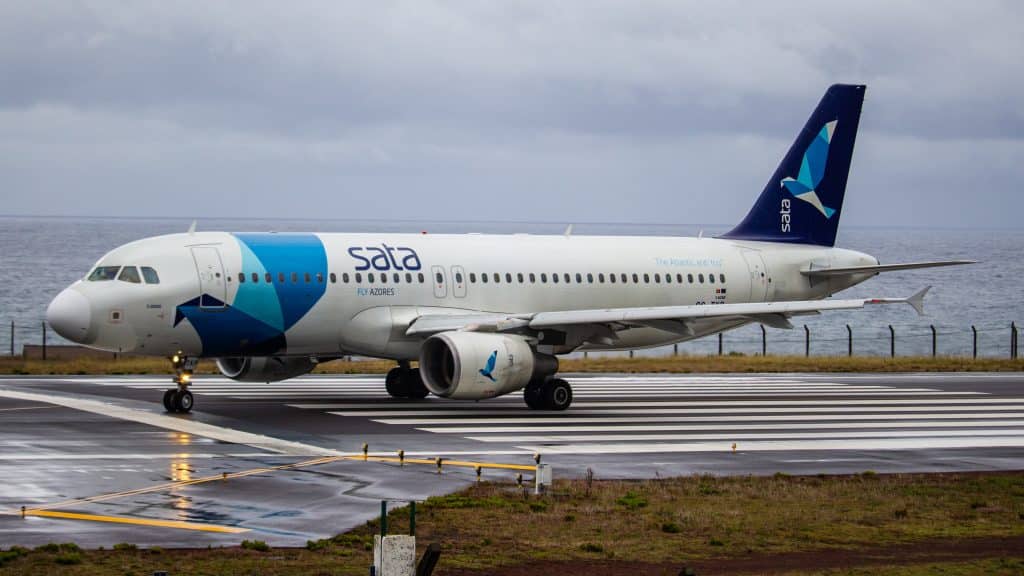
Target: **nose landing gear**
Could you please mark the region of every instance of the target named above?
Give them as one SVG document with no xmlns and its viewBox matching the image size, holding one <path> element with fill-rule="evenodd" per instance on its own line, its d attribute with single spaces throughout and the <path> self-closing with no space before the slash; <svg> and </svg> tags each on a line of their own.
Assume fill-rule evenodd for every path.
<svg viewBox="0 0 1024 576">
<path fill-rule="evenodd" d="M 163 403 L 166 410 L 171 413 L 186 413 L 190 412 L 194 404 L 193 394 L 187 388 L 191 381 L 192 374 L 198 362 L 198 358 L 190 358 L 177 354 L 170 359 L 175 371 L 173 382 L 177 385 L 177 389 L 169 389 L 164 392 Z"/>
</svg>

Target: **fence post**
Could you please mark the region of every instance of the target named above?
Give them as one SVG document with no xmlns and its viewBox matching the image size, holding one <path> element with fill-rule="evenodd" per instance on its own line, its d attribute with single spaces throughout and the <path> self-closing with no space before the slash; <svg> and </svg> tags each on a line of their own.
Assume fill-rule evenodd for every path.
<svg viewBox="0 0 1024 576">
<path fill-rule="evenodd" d="M 15 324 L 12 319 L 10 326 L 10 355 L 13 357 L 15 353 Z"/>
<path fill-rule="evenodd" d="M 634 358 L 634 352 L 633 350 L 629 350 L 629 358 Z"/>
<path fill-rule="evenodd" d="M 890 352 L 891 358 L 895 358 L 895 333 L 892 325 L 887 325 L 890 332 Z"/>
<path fill-rule="evenodd" d="M 930 325 L 932 340 L 932 357 L 935 358 L 936 356 L 937 343 L 936 338 L 936 330 L 934 324 Z"/>
<path fill-rule="evenodd" d="M 804 323 L 805 339 L 805 357 L 809 357 L 810 343 L 810 335 L 808 326 Z"/>
<path fill-rule="evenodd" d="M 584 356 L 583 354 L 584 360 L 586 360 L 588 359 L 588 352 L 586 351 L 584 351 Z"/>
<path fill-rule="evenodd" d="M 723 333 L 719 331 L 718 336 L 718 354 L 719 356 L 723 355 Z"/>
<path fill-rule="evenodd" d="M 678 356 L 678 343 L 675 343 L 673 346 L 673 356 Z"/>
<path fill-rule="evenodd" d="M 766 356 L 766 330 L 763 324 L 760 324 L 760 328 L 762 333 L 762 357 Z"/>
<path fill-rule="evenodd" d="M 47 335 L 46 322 L 44 321 L 41 323 L 42 327 L 42 360 L 46 361 L 47 357 Z"/>
<path fill-rule="evenodd" d="M 975 359 L 977 358 L 977 331 L 976 326 L 972 325 L 971 327 L 973 336 L 973 345 L 972 358 Z"/>
<path fill-rule="evenodd" d="M 852 329 L 849 324 L 846 324 L 846 328 L 848 333 L 848 356 L 852 358 L 853 348 Z"/>
<path fill-rule="evenodd" d="M 1010 359 L 1017 359 L 1017 347 L 1018 333 L 1017 328 L 1015 322 L 1011 322 L 1011 344 Z"/>
</svg>

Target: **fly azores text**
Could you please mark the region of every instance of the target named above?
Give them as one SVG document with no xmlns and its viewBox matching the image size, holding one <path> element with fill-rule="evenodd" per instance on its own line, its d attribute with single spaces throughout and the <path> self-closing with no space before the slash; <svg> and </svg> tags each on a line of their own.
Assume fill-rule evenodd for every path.
<svg viewBox="0 0 1024 576">
<path fill-rule="evenodd" d="M 358 263 L 355 268 L 356 271 L 376 270 L 381 271 L 417 271 L 422 269 L 421 262 L 417 254 L 413 249 L 406 247 L 393 247 L 382 243 L 380 246 L 351 247 L 347 251 Z"/>
<path fill-rule="evenodd" d="M 356 291 L 357 296 L 383 296 L 392 297 L 398 295 L 398 290 L 393 287 L 368 287 L 370 288 L 358 287 Z"/>
</svg>

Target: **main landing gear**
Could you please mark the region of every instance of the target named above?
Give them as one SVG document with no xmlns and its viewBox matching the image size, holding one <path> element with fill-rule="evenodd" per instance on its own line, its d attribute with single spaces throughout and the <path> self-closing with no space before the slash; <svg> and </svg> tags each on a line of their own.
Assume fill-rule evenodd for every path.
<svg viewBox="0 0 1024 576">
<path fill-rule="evenodd" d="M 395 398 L 412 399 L 421 399 L 426 397 L 429 393 L 422 380 L 419 369 L 410 369 L 408 362 L 401 362 L 398 367 L 389 371 L 386 376 L 385 383 L 388 394 Z"/>
<path fill-rule="evenodd" d="M 190 412 L 194 404 L 193 394 L 187 388 L 191 381 L 192 374 L 198 362 L 198 358 L 190 358 L 177 354 L 170 358 L 175 371 L 173 382 L 177 385 L 177 389 L 169 389 L 164 392 L 163 403 L 167 412 L 174 413 L 186 413 Z"/>
<path fill-rule="evenodd" d="M 524 390 L 524 401 L 530 409 L 540 410 L 565 411 L 571 404 L 573 395 L 570 384 L 563 379 L 551 378 L 546 380 L 531 382 Z"/>
</svg>

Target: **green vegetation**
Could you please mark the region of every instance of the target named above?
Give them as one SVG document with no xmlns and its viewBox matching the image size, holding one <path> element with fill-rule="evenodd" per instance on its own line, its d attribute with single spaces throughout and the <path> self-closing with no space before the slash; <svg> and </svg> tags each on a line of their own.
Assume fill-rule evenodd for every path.
<svg viewBox="0 0 1024 576">
<path fill-rule="evenodd" d="M 479 483 L 457 494 L 427 499 L 419 508 L 417 527 L 419 549 L 438 541 L 444 550 L 437 574 L 489 573 L 530 563 L 536 573 L 586 574 L 591 563 L 613 564 L 633 573 L 677 573 L 686 564 L 701 574 L 716 566 L 730 573 L 777 571 L 788 574 L 822 573 L 837 574 L 1020 574 L 1024 568 L 1024 473 L 887 475 L 872 472 L 848 476 L 690 477 L 642 481 L 558 480 L 547 495 L 540 498 L 512 484 Z M 109 550 L 84 551 L 71 544 L 47 544 L 30 551 L 20 547 L 0 552 L 0 575 L 47 573 L 84 575 L 147 574 L 159 569 L 175 574 L 365 574 L 371 561 L 373 536 L 380 530 L 376 520 L 345 534 L 309 542 L 304 548 L 270 549 L 263 541 L 245 541 L 238 547 L 204 550 L 167 550 L 159 553 L 122 543 Z M 404 533 L 408 527 L 408 510 L 392 509 L 389 524 L 392 533 Z"/>
<path fill-rule="evenodd" d="M 952 372 L 975 371 L 1024 371 L 1024 360 L 985 358 L 977 360 L 956 356 L 894 358 L 863 356 L 750 356 L 732 354 L 721 356 L 691 356 L 687 355 L 650 358 L 607 357 L 561 359 L 561 372 L 681 373 L 817 372 Z M 115 360 L 110 358 L 82 358 L 71 360 L 25 360 L 19 357 L 0 357 L 0 374 L 43 375 L 86 375 L 99 374 L 118 375 L 157 374 L 170 375 L 170 362 L 161 358 L 128 357 Z M 395 366 L 393 362 L 381 360 L 338 361 L 319 364 L 313 374 L 383 374 Z M 214 362 L 204 360 L 198 364 L 196 374 L 217 374 Z"/>
</svg>

